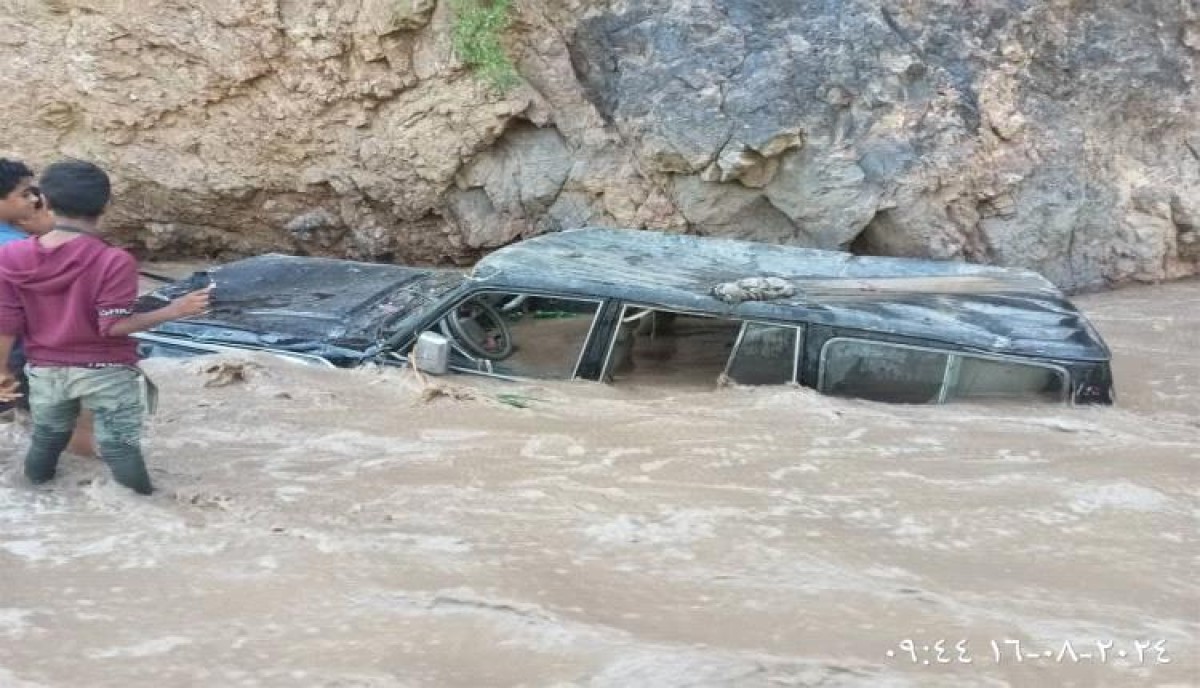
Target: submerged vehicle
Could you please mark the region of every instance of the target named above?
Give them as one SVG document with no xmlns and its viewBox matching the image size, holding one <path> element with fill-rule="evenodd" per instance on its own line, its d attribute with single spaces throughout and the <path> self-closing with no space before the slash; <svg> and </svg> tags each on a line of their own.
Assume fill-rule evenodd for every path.
<svg viewBox="0 0 1200 688">
<path fill-rule="evenodd" d="M 695 386 L 797 384 L 828 394 L 889 402 L 920 403 L 1003 399 L 1081 404 L 1112 404 L 1111 352 L 1093 326 L 1052 283 L 1034 272 L 950 261 L 873 257 L 748 241 L 625 229 L 583 228 L 540 235 L 494 251 L 470 270 L 435 269 L 272 254 L 235 261 L 162 287 L 144 296 L 138 310 L 152 309 L 188 291 L 215 283 L 213 309 L 204 316 L 164 324 L 139 336 L 143 356 L 188 356 L 250 349 L 325 366 L 414 365 L 425 372 L 478 374 L 521 380 L 590 380 L 610 383 Z"/>
</svg>

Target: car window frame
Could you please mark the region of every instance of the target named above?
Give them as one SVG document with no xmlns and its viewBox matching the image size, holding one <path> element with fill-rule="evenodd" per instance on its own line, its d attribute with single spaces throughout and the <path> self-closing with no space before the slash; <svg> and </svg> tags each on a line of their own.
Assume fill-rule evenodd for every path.
<svg viewBox="0 0 1200 688">
<path fill-rule="evenodd" d="M 626 324 L 626 311 L 632 308 L 637 308 L 649 310 L 659 310 L 684 315 L 689 315 L 701 317 L 717 317 L 708 312 L 682 309 L 670 309 L 664 306 L 652 305 L 640 302 L 620 300 L 615 303 L 616 315 L 614 325 L 608 337 L 602 364 L 599 371 L 601 380 L 606 380 L 610 375 L 610 366 L 622 325 Z"/>
<path fill-rule="evenodd" d="M 934 346 L 905 343 L 859 336 L 833 335 L 822 342 L 817 364 L 816 391 L 822 394 L 829 394 L 825 390 L 828 352 L 831 345 L 844 342 L 863 343 L 937 354 L 946 356 L 946 363 L 942 372 L 942 380 L 935 400 L 925 403 L 941 405 L 948 403 L 949 386 L 954 380 L 951 373 L 961 366 L 960 358 L 972 358 L 982 360 L 1044 368 L 1061 375 L 1062 386 L 1061 397 L 1056 403 L 1073 406 L 1072 379 L 1070 371 L 1064 366 L 1052 362 L 1032 360 L 1027 358 L 944 348 Z"/>
<path fill-rule="evenodd" d="M 632 308 L 663 312 L 696 317 L 704 317 L 740 323 L 737 339 L 722 371 L 726 375 L 733 359 L 740 346 L 747 324 L 755 324 L 776 327 L 791 328 L 799 331 L 793 347 L 792 375 L 789 382 L 778 384 L 798 384 L 802 371 L 801 361 L 809 324 L 805 322 L 782 322 L 747 318 L 715 313 L 709 311 L 679 308 L 649 304 L 643 302 L 618 300 L 615 304 L 616 312 L 615 323 L 605 348 L 602 364 L 599 370 L 601 381 L 607 376 L 620 331 L 621 325 L 625 323 L 626 311 Z"/>
<path fill-rule="evenodd" d="M 786 382 L 772 384 L 798 384 L 800 373 L 800 362 L 803 344 L 807 331 L 807 325 L 802 323 L 784 324 L 752 319 L 736 319 L 742 323 L 736 340 L 728 358 L 723 372 L 727 378 L 743 342 L 747 330 L 750 325 L 756 325 L 786 329 L 791 329 L 795 335 L 791 360 L 792 365 L 791 376 Z"/>
<path fill-rule="evenodd" d="M 539 378 L 499 373 L 492 370 L 492 361 L 485 359 L 478 359 L 486 366 L 486 370 L 468 368 L 451 365 L 447 369 L 460 373 L 472 374 L 518 382 L 535 380 L 550 381 L 573 381 L 579 378 L 579 371 L 585 358 L 603 312 L 607 300 L 601 297 L 587 297 L 574 294 L 563 294 L 502 287 L 486 287 L 470 290 L 448 303 L 446 307 L 437 311 L 435 315 L 417 332 L 430 330 L 443 320 L 453 310 L 469 300 L 483 294 L 506 294 L 513 296 L 539 297 L 548 299 L 569 300 L 596 304 L 594 314 L 573 366 L 570 377 L 562 378 Z M 457 351 L 462 349 L 452 341 L 452 345 Z M 465 355 L 474 360 L 468 353 L 461 352 Z"/>
</svg>

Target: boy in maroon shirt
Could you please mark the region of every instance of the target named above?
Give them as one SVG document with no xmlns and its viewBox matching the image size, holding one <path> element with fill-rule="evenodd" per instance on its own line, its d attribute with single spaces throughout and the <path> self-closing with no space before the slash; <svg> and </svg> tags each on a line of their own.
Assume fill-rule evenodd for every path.
<svg viewBox="0 0 1200 688">
<path fill-rule="evenodd" d="M 209 290 L 201 290 L 184 296 L 157 311 L 134 314 L 138 277 L 136 260 L 128 253 L 110 245 L 97 235 L 100 218 L 108 204 L 112 190 L 107 175 L 94 164 L 68 160 L 47 167 L 40 180 L 41 191 L 57 219 L 53 230 L 39 237 L 0 246 L 0 362 L 6 359 L 16 337 L 24 337 L 34 435 L 24 464 L 27 477 L 36 484 L 53 479 L 61 452 L 66 448 L 81 407 L 94 411 L 96 439 L 116 481 L 144 495 L 153 491 L 141 452 L 142 383 L 135 340 L 128 335 L 168 321 L 204 313 L 208 309 Z M 0 400 L 15 393 L 15 379 L 11 371 L 0 372 Z"/>
<path fill-rule="evenodd" d="M 24 162 L 0 157 L 0 245 L 15 241 L 26 240 L 31 236 L 39 236 L 52 230 L 54 222 L 53 214 L 44 207 L 44 202 L 35 184 L 35 174 Z M 90 412 L 83 412 L 81 416 L 67 451 L 83 456 L 96 457 Z M 27 396 L 27 383 L 24 373 L 24 352 L 18 340 L 8 360 L 8 366 L 18 378 L 22 397 Z M 0 414 L 16 408 L 28 412 L 28 399 L 19 398 L 8 400 L 0 399 Z"/>
</svg>

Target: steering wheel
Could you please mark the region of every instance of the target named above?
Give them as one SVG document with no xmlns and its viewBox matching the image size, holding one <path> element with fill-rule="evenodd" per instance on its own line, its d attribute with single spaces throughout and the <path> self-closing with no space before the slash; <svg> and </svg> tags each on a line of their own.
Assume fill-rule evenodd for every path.
<svg viewBox="0 0 1200 688">
<path fill-rule="evenodd" d="M 473 354 L 485 359 L 496 361 L 503 360 L 511 356 L 514 351 L 512 335 L 502 315 L 491 305 L 479 297 L 475 297 L 455 307 L 445 318 L 454 338 Z"/>
</svg>

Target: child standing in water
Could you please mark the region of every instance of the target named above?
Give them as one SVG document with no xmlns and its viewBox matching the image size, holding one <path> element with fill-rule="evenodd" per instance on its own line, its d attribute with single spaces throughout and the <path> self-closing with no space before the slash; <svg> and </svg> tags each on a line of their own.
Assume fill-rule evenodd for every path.
<svg viewBox="0 0 1200 688">
<path fill-rule="evenodd" d="M 116 481 L 144 495 L 153 491 L 141 452 L 142 384 L 135 341 L 128 335 L 173 320 L 206 312 L 209 302 L 209 290 L 194 291 L 153 312 L 133 313 L 139 275 L 134 257 L 102 240 L 100 222 L 112 195 L 108 177 L 98 166 L 78 160 L 52 164 L 40 178 L 41 193 L 56 219 L 52 230 L 32 241 L 16 241 L 0 247 L 0 361 L 6 360 L 17 337 L 24 337 L 29 383 L 29 403 L 33 419 L 33 437 L 25 462 L 25 475 L 37 485 L 53 478 L 82 407 L 94 412 L 96 439 Z M 16 376 L 7 370 L 0 374 L 0 402 L 18 395 Z"/>
</svg>

